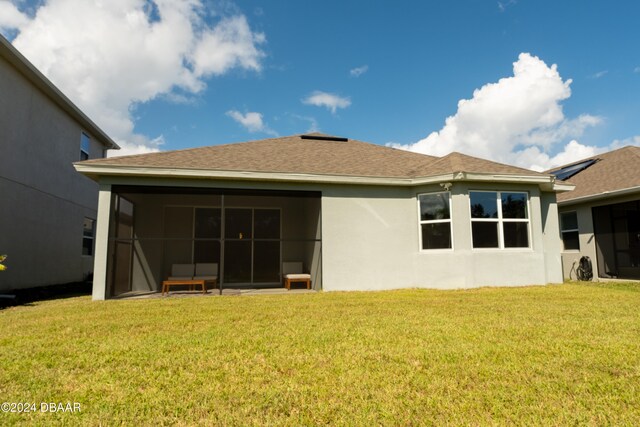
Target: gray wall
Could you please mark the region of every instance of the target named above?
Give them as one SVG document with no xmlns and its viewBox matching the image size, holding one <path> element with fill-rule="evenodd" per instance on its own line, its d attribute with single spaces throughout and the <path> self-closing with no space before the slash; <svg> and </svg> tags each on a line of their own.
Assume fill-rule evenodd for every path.
<svg viewBox="0 0 640 427">
<path fill-rule="evenodd" d="M 82 256 L 82 237 L 84 217 L 96 219 L 97 184 L 73 170 L 72 162 L 79 161 L 81 130 L 80 125 L 35 87 L 4 59 L 0 57 L 0 154 L 0 254 L 8 254 L 5 264 L 9 268 L 0 274 L 0 290 L 4 290 L 80 281 L 93 269 L 93 257 Z M 102 157 L 104 147 L 91 136 L 91 157 Z"/>
<path fill-rule="evenodd" d="M 602 206 L 633 201 L 640 199 L 640 194 L 625 195 L 627 196 L 605 198 L 593 201 L 589 201 L 582 203 L 575 203 L 567 202 L 560 205 L 558 209 L 559 213 L 575 211 L 577 213 L 580 250 L 575 250 L 565 251 L 561 244 L 561 252 L 563 273 L 564 279 L 577 280 L 575 269 L 577 268 L 579 259 L 583 256 L 587 256 L 591 259 L 593 268 L 593 280 L 597 280 L 601 272 L 598 271 L 598 265 L 610 266 L 611 270 L 615 270 L 612 253 L 602 253 L 596 244 L 596 240 L 594 232 L 594 222 L 592 212 L 592 207 Z M 611 242 L 603 240 L 601 246 L 610 246 Z M 610 236 L 600 236 L 601 239 L 610 239 Z"/>
<path fill-rule="evenodd" d="M 443 190 L 439 185 L 416 187 L 393 187 L 349 185 L 287 184 L 283 183 L 125 178 L 110 178 L 104 177 L 105 189 L 110 184 L 126 184 L 209 187 L 321 191 L 321 224 L 316 224 L 315 229 L 322 237 L 322 251 L 315 251 L 314 263 L 321 264 L 322 288 L 328 291 L 351 290 L 368 290 L 416 287 L 448 289 L 487 286 L 537 285 L 562 282 L 558 217 L 555 193 L 542 193 L 536 185 L 456 183 L 452 186 L 453 249 L 424 251 L 420 247 L 417 194 Z M 529 195 L 530 233 L 530 249 L 472 249 L 469 196 L 469 190 L 510 191 L 526 191 Z M 94 286 L 98 299 L 103 295 L 104 281 L 97 277 Z M 96 271 L 104 269 L 105 259 L 96 259 Z M 106 209 L 100 211 L 101 218 Z"/>
<path fill-rule="evenodd" d="M 452 206 L 453 250 L 421 250 L 419 243 L 418 209 L 416 196 L 421 193 L 443 191 L 439 185 L 407 189 L 368 187 L 328 187 L 322 198 L 324 282 L 324 290 L 366 290 L 414 287 L 441 288 L 463 288 L 483 286 L 506 286 L 543 284 L 562 281 L 559 248 L 560 244 L 554 193 L 542 195 L 536 186 L 496 185 L 457 183 L 451 188 Z M 468 190 L 528 191 L 530 198 L 530 249 L 472 249 Z"/>
</svg>

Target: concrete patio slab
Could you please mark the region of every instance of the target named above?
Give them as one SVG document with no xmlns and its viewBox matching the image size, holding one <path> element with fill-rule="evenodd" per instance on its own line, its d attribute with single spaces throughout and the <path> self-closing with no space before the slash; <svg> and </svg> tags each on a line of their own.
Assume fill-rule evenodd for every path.
<svg viewBox="0 0 640 427">
<path fill-rule="evenodd" d="M 218 289 L 210 289 L 204 294 L 200 291 L 172 291 L 163 296 L 160 291 L 136 292 L 128 292 L 112 299 L 150 299 L 173 298 L 198 297 L 204 297 L 221 296 Z M 293 294 L 305 294 L 316 293 L 316 290 L 304 289 L 293 289 L 289 290 L 284 288 L 268 288 L 258 289 L 236 288 L 224 288 L 222 292 L 222 296 L 264 295 Z"/>
</svg>

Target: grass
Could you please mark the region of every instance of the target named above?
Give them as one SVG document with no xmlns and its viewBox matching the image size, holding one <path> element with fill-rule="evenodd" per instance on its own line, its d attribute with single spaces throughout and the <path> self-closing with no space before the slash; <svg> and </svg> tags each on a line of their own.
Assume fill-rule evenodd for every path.
<svg viewBox="0 0 640 427">
<path fill-rule="evenodd" d="M 80 402 L 81 413 L 0 413 L 0 424 L 131 425 L 312 425 L 513 424 L 526 425 L 591 424 L 640 425 L 640 285 L 628 283 L 607 284 L 569 284 L 541 287 L 497 288 L 451 291 L 417 290 L 357 293 L 332 293 L 92 302 L 86 297 L 50 301 L 0 310 L 0 400 L 8 402 Z"/>
</svg>

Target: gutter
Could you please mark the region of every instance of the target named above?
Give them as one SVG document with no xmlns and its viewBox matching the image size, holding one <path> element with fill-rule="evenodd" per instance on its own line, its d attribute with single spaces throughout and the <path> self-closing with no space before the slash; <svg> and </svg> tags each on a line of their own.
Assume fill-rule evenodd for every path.
<svg viewBox="0 0 640 427">
<path fill-rule="evenodd" d="M 578 197 L 576 198 L 563 201 L 558 201 L 558 206 L 564 206 L 586 202 L 594 201 L 611 198 L 612 197 L 622 196 L 633 193 L 640 192 L 640 186 L 636 186 L 623 189 L 610 191 L 604 191 L 604 192 L 592 195 Z"/>
<path fill-rule="evenodd" d="M 543 191 L 568 191 L 574 189 L 573 185 L 556 183 L 554 176 L 537 176 L 456 172 L 426 177 L 409 178 L 391 177 L 378 177 L 314 174 L 216 170 L 168 168 L 154 168 L 139 166 L 130 166 L 126 167 L 109 165 L 89 164 L 82 162 L 74 163 L 74 169 L 98 182 L 100 176 L 111 176 L 169 178 L 244 180 L 279 182 L 293 182 L 396 186 L 408 187 L 421 185 L 468 181 L 532 184 L 538 184 Z"/>
</svg>

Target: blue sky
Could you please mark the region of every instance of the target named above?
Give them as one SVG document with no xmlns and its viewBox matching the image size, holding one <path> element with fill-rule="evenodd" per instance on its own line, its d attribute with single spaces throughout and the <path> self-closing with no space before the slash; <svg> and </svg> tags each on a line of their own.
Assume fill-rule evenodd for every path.
<svg viewBox="0 0 640 427">
<path fill-rule="evenodd" d="M 177 149 L 301 133 L 313 130 L 438 155 L 453 150 L 540 170 L 623 145 L 640 142 L 640 2 L 504 0 L 426 1 L 270 1 L 200 2 L 200 9 L 184 5 L 169 11 L 163 1 L 114 0 L 114 8 L 93 6 L 90 0 L 53 0 L 46 2 L 0 1 L 0 31 L 130 153 Z M 149 37 L 155 37 L 154 48 L 142 56 L 127 51 L 133 45 L 147 46 Z M 67 22 L 71 10 L 75 21 L 97 23 L 89 27 Z M 158 38 L 153 26 L 161 23 L 165 36 Z M 458 103 L 463 99 L 470 100 L 464 110 Z M 185 22 L 190 23 L 191 31 L 184 31 Z M 514 63 L 518 63 L 519 75 L 515 76 Z"/>
</svg>

